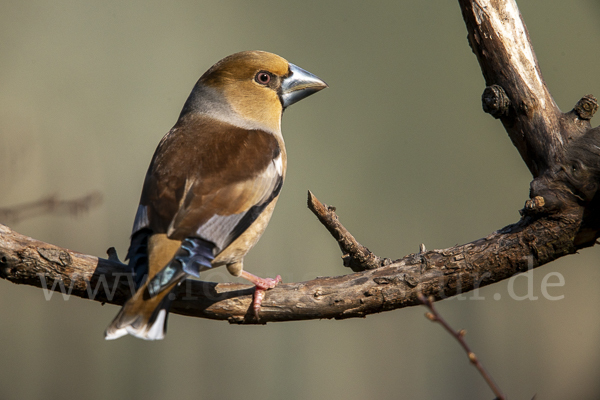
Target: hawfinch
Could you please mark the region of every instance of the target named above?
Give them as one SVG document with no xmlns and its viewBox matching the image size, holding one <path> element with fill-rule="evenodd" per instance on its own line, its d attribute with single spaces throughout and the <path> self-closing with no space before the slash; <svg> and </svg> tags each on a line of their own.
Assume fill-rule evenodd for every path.
<svg viewBox="0 0 600 400">
<path fill-rule="evenodd" d="M 325 83 L 317 77 L 274 54 L 258 51 L 248 51 L 234 54 L 216 63 L 199 79 L 187 100 L 175 125 L 160 141 L 146 175 L 127 256 L 135 276 L 137 291 L 125 304 L 105 333 L 105 339 L 115 339 L 127 334 L 151 341 L 164 338 L 171 297 L 167 295 L 189 276 L 198 277 L 201 271 L 224 265 L 232 275 L 244 277 L 256 286 L 253 305 L 257 319 L 264 291 L 274 287 L 281 281 L 281 277 L 262 279 L 243 270 L 243 258 L 259 239 L 269 222 L 285 177 L 287 161 L 281 126 L 282 112 L 290 105 L 326 87 Z"/>
</svg>

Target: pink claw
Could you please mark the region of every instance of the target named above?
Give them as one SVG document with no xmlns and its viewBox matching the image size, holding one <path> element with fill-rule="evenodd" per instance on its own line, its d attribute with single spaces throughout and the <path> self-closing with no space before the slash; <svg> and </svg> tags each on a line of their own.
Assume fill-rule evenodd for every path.
<svg viewBox="0 0 600 400">
<path fill-rule="evenodd" d="M 280 274 L 275 279 L 269 278 L 261 278 L 249 273 L 243 270 L 241 276 L 251 282 L 256 286 L 253 299 L 253 308 L 256 319 L 259 319 L 259 313 L 263 299 L 264 299 L 266 290 L 273 288 L 282 281 Z"/>
</svg>

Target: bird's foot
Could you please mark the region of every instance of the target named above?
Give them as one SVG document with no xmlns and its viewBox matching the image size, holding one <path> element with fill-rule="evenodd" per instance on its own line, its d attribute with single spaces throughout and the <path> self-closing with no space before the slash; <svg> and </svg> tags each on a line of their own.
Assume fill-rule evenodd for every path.
<svg viewBox="0 0 600 400">
<path fill-rule="evenodd" d="M 256 286 L 253 299 L 253 308 L 256 319 L 259 319 L 259 313 L 261 306 L 263 300 L 265 295 L 266 290 L 273 288 L 282 281 L 280 274 L 275 279 L 271 278 L 261 278 L 245 271 L 242 271 L 241 277 L 250 281 Z"/>
</svg>

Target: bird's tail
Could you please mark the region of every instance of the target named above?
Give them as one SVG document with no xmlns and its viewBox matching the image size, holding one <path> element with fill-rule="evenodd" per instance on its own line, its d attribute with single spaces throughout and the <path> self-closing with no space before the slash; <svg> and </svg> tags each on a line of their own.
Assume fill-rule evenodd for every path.
<svg viewBox="0 0 600 400">
<path fill-rule="evenodd" d="M 153 296 L 150 296 L 146 283 L 140 288 L 132 298 L 127 301 L 113 321 L 105 331 L 105 340 L 112 340 L 116 339 L 127 334 L 146 340 L 159 340 L 163 339 L 166 332 L 167 320 L 168 314 L 172 299 L 172 291 L 180 282 L 184 280 L 186 275 L 183 274 L 178 277 L 163 290 Z"/>
<path fill-rule="evenodd" d="M 198 238 L 188 238 L 184 239 L 174 255 L 164 268 L 150 278 L 145 279 L 149 269 L 147 256 L 149 244 L 153 240 L 165 240 L 166 235 L 150 237 L 150 230 L 143 230 L 134 234 L 128 255 L 132 268 L 135 272 L 136 284 L 140 285 L 133 297 L 127 301 L 113 321 L 105 331 L 105 339 L 112 340 L 128 334 L 147 340 L 158 340 L 163 339 L 166 332 L 166 325 L 173 289 L 190 275 L 198 277 L 200 271 L 210 268 L 213 257 L 214 244 Z"/>
</svg>

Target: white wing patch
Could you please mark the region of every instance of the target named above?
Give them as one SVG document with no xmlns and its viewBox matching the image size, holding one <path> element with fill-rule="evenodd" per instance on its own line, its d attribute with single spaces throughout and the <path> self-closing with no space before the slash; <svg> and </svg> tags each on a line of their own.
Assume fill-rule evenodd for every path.
<svg viewBox="0 0 600 400">
<path fill-rule="evenodd" d="M 215 256 L 226 247 L 230 232 L 232 231 L 245 214 L 246 213 L 240 213 L 227 216 L 222 216 L 217 214 L 213 215 L 210 219 L 197 230 L 197 234 L 201 237 L 212 242 L 217 246 Z"/>
<path fill-rule="evenodd" d="M 283 174 L 283 165 L 281 152 L 275 160 L 274 158 L 273 163 L 274 164 L 277 174 L 280 176 L 284 175 Z"/>
<path fill-rule="evenodd" d="M 246 215 L 253 208 L 271 200 L 275 191 L 280 189 L 281 179 L 283 168 L 282 156 L 280 155 L 274 159 L 260 175 L 253 179 L 252 189 L 256 194 L 252 205 L 245 211 L 237 214 L 229 215 L 221 215 L 215 214 L 210 219 L 197 229 L 198 236 L 215 244 L 216 246 L 215 255 L 224 250 L 230 243 L 235 230 L 240 228 L 238 225 Z M 248 222 L 252 223 L 257 216 L 255 216 Z M 243 230 L 248 229 L 246 225 Z"/>
</svg>

